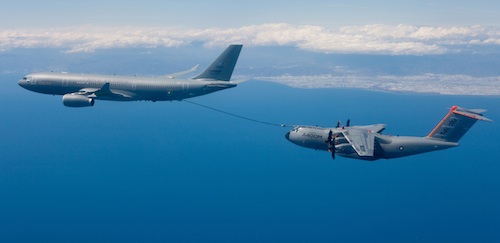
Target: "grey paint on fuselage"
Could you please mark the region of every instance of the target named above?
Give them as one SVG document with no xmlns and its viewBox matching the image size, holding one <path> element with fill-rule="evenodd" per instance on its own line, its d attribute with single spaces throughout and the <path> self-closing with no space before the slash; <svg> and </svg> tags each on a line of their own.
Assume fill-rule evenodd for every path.
<svg viewBox="0 0 500 243">
<path fill-rule="evenodd" d="M 347 153 L 336 153 L 340 156 L 359 159 L 372 160 L 383 158 L 396 158 L 448 148 L 458 146 L 458 143 L 427 139 L 423 137 L 401 136 L 394 136 L 377 133 L 375 135 L 375 146 L 380 148 L 373 157 L 364 157 L 358 156 L 354 150 Z M 318 150 L 328 150 L 327 138 L 330 130 L 335 134 L 341 133 L 351 129 L 358 129 L 362 127 L 351 126 L 343 129 L 335 128 L 307 127 L 299 127 L 286 134 L 286 138 L 293 143 L 305 147 Z"/>
<path fill-rule="evenodd" d="M 325 150 L 331 152 L 334 158 L 337 155 L 344 157 L 366 160 L 376 160 L 382 158 L 396 158 L 450 148 L 458 146 L 458 140 L 479 120 L 492 121 L 480 114 L 486 110 L 478 109 L 465 109 L 457 106 L 453 106 L 450 111 L 432 131 L 428 136 L 424 137 L 402 136 L 393 136 L 381 134 L 386 125 L 380 124 L 365 126 L 353 126 L 338 128 L 334 128 L 311 126 L 297 126 L 285 135 L 286 139 L 295 144 L 304 147 L 317 150 Z"/>
<path fill-rule="evenodd" d="M 175 78 L 196 71 L 198 65 L 188 70 L 173 74 L 157 77 L 123 76 L 88 74 L 81 74 L 46 72 L 29 74 L 23 77 L 17 84 L 28 90 L 39 93 L 57 95 L 63 95 L 63 104 L 72 107 L 94 106 L 94 100 L 133 101 L 142 100 L 159 101 L 180 100 L 203 95 L 237 86 L 238 82 L 229 81 L 231 77 L 242 47 L 242 45 L 230 45 L 214 60 L 210 66 L 197 76 L 191 79 L 177 79 Z"/>
<path fill-rule="evenodd" d="M 86 74 L 51 73 L 37 73 L 26 75 L 24 79 L 19 82 L 22 87 L 35 92 L 47 94 L 62 95 L 70 93 L 75 93 L 86 89 L 90 91 L 99 90 L 104 84 L 109 83 L 111 91 L 123 94 L 123 96 L 116 97 L 100 96 L 94 97 L 97 99 L 106 100 L 127 101 L 146 100 L 157 101 L 180 100 L 188 98 L 208 94 L 217 91 L 238 86 L 234 83 L 225 81 L 213 81 L 190 79 L 173 79 L 165 77 L 149 77 L 127 76 L 98 75 Z"/>
</svg>

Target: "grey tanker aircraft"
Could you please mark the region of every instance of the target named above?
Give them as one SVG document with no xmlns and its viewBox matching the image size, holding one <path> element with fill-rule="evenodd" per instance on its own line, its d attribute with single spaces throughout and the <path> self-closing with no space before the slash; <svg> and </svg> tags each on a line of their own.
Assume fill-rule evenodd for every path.
<svg viewBox="0 0 500 243">
<path fill-rule="evenodd" d="M 462 137 L 478 120 L 487 121 L 492 121 L 481 114 L 487 110 L 477 109 L 465 109 L 457 106 L 453 106 L 448 113 L 426 137 L 397 136 L 384 135 L 380 133 L 385 129 L 385 124 L 379 124 L 364 126 L 349 126 L 349 119 L 345 127 L 340 127 L 339 122 L 335 128 L 328 128 L 313 126 L 297 126 L 285 135 L 286 139 L 297 145 L 313 149 L 330 151 L 334 160 L 336 154 L 343 157 L 372 161 L 383 158 L 387 159 L 408 156 L 428 152 L 445 149 L 458 146 L 458 142 Z"/>
<path fill-rule="evenodd" d="M 242 45 L 230 45 L 206 70 L 199 75 L 191 79 L 176 79 L 177 77 L 197 71 L 198 65 L 189 70 L 159 77 L 118 76 L 110 75 L 82 74 L 59 73 L 49 72 L 28 74 L 19 80 L 18 84 L 28 90 L 45 94 L 62 95 L 62 101 L 65 106 L 72 107 L 79 107 L 94 106 L 94 100 L 131 101 L 145 100 L 152 101 L 162 101 L 181 100 L 192 97 L 199 96 L 237 86 L 238 82 L 229 81 L 231 77 L 242 47 Z"/>
</svg>

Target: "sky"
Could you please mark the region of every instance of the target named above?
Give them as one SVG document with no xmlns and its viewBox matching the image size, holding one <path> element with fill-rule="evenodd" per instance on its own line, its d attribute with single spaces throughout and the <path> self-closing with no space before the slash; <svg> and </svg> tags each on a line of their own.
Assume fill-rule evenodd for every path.
<svg viewBox="0 0 500 243">
<path fill-rule="evenodd" d="M 206 46 L 225 45 L 229 42 L 239 42 L 256 46 L 293 46 L 311 51 L 343 53 L 422 54 L 438 54 L 461 51 L 469 45 L 475 46 L 496 45 L 500 44 L 498 27 L 500 3 L 493 1 L 474 3 L 467 1 L 376 1 L 355 1 L 347 4 L 334 1 L 310 1 L 291 4 L 285 1 L 259 1 L 245 2 L 223 1 L 200 2 L 196 1 L 167 2 L 161 1 L 46 1 L 42 3 L 37 1 L 7 1 L 0 11 L 2 24 L 0 31 L 1 49 L 24 47 L 43 47 L 52 46 L 67 47 L 69 52 L 90 51 L 100 48 L 139 46 L 160 46 L 173 47 L 202 41 Z"/>
<path fill-rule="evenodd" d="M 111 50 L 139 49 L 158 50 L 188 49 L 194 47 L 202 54 L 206 49 L 219 50 L 230 44 L 241 43 L 252 57 L 270 60 L 252 60 L 252 64 L 240 67 L 250 71 L 244 73 L 248 77 L 268 80 L 301 87 L 343 87 L 377 89 L 384 91 L 418 92 L 475 95 L 500 95 L 500 73 L 498 69 L 500 48 L 499 3 L 495 1 L 472 2 L 468 1 L 351 1 L 347 3 L 336 1 L 314 1 L 291 3 L 284 1 L 254 1 L 250 2 L 216 1 L 207 2 L 199 1 L 115 1 L 7 1 L 0 11 L 0 55 L 7 55 L 24 50 L 53 49 L 52 55 L 62 51 L 68 60 L 73 60 L 82 55 L 98 55 Z M 36 71 L 32 68 L 21 70 L 9 64 L 18 62 L 10 57 L 9 61 L 0 67 L 4 73 Z M 56 71 L 79 71 L 70 67 L 46 67 Z M 442 89 L 429 84 L 437 81 L 445 85 Z M 28 57 L 16 55 L 21 60 Z M 466 87 L 474 84 L 472 90 Z"/>
<path fill-rule="evenodd" d="M 497 157 L 500 83 L 500 3 L 496 1 L 313 1 L 293 3 L 286 1 L 16 1 L 6 0 L 0 11 L 0 153 L 0 241 L 11 242 L 323 242 L 498 242 L 500 223 L 499 165 Z M 196 102 L 250 118 L 276 123 L 330 126 L 349 118 L 354 125 L 387 123 L 386 134 L 425 136 L 453 105 L 489 110 L 484 114 L 494 123 L 479 122 L 465 135 L 457 148 L 392 160 L 370 162 L 339 158 L 333 162 L 329 153 L 302 148 L 287 141 L 284 137 L 289 128 L 274 127 L 235 118 L 183 102 L 121 102 L 97 101 L 94 107 L 79 109 L 63 107 L 61 97 L 33 93 L 19 87 L 16 82 L 28 73 L 45 71 L 156 76 L 188 69 L 197 64 L 205 67 L 230 43 L 245 44 L 233 75 L 237 79 L 250 79 L 235 88 L 191 99 Z"/>
<path fill-rule="evenodd" d="M 248 2 L 221 0 L 207 2 L 190 0 L 186 1 L 115 1 L 111 0 L 99 1 L 43 1 L 13 1 L 9 0 L 4 2 L 1 12 L 1 19 L 3 28 L 17 28 L 22 27 L 33 28 L 62 27 L 82 25 L 113 26 L 133 25 L 158 27 L 181 26 L 196 28 L 219 27 L 238 27 L 248 25 L 257 25 L 269 23 L 287 23 L 297 25 L 309 25 L 332 26 L 378 24 L 396 25 L 400 24 L 445 26 L 468 25 L 496 25 L 499 21 L 500 3 L 488 0 L 478 2 L 464 1 L 405 1 L 385 0 L 376 2 L 364 0 L 348 1 L 306 1 L 290 3 L 289 1 L 256 1 Z"/>
</svg>

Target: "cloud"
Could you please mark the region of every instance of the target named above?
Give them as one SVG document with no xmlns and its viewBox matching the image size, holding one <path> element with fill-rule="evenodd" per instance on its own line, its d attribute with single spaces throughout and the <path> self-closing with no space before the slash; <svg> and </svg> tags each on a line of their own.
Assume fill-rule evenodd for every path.
<svg viewBox="0 0 500 243">
<path fill-rule="evenodd" d="M 500 77 L 474 77 L 466 75 L 430 74 L 407 76 L 386 75 L 380 76 L 367 76 L 353 75 L 337 76 L 326 74 L 324 75 L 296 76 L 285 75 L 268 77 L 256 77 L 255 79 L 280 83 L 293 87 L 302 88 L 349 88 L 396 92 L 405 92 L 432 93 L 450 95 L 479 95 L 496 96 L 500 95 Z"/>
<path fill-rule="evenodd" d="M 110 28 L 91 26 L 83 26 L 76 28 L 45 29 L 29 30 L 8 30 L 0 31 L 0 50 L 7 50 L 17 48 L 41 48 L 52 47 L 65 49 L 68 53 L 79 52 L 90 52 L 100 49 L 142 47 L 150 48 L 159 47 L 175 47 L 197 43 L 202 43 L 206 46 L 224 46 L 231 43 L 242 43 L 248 46 L 292 46 L 310 51 L 329 53 L 351 53 L 405 55 L 431 55 L 461 52 L 464 48 L 479 47 L 485 45 L 500 45 L 500 28 L 479 26 L 446 27 L 401 25 L 380 25 L 346 26 L 331 29 L 320 26 L 310 25 L 294 25 L 281 23 L 252 25 L 235 28 L 183 29 L 178 28 L 124 27 Z"/>
</svg>

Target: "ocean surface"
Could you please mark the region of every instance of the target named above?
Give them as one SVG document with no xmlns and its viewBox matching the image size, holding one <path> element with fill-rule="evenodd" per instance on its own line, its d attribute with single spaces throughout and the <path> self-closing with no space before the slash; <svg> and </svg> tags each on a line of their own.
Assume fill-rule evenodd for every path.
<svg viewBox="0 0 500 243">
<path fill-rule="evenodd" d="M 19 75 L 1 74 L 0 83 L 0 242 L 500 242 L 500 161 L 498 157 L 500 133 L 500 97 L 487 97 L 375 92 L 363 90 L 325 89 L 297 89 L 273 83 L 253 80 L 246 82 L 235 88 L 191 99 L 195 102 L 239 115 L 272 123 L 332 126 L 349 118 L 353 125 L 387 123 L 386 134 L 426 136 L 453 105 L 488 109 L 484 116 L 494 119 L 493 123 L 479 122 L 464 136 L 459 147 L 405 158 L 370 162 L 341 158 L 333 161 L 328 153 L 306 149 L 288 142 L 283 136 L 290 129 L 240 119 L 184 102 L 120 102 L 98 101 L 92 108 L 67 108 L 62 105 L 61 97 L 32 93 L 17 86 Z"/>
</svg>

